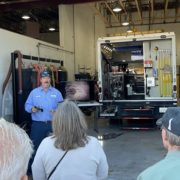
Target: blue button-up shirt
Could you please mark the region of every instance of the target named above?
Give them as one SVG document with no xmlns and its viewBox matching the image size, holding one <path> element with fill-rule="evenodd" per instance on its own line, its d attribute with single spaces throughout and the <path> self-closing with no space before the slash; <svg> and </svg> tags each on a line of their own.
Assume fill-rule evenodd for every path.
<svg viewBox="0 0 180 180">
<path fill-rule="evenodd" d="M 58 103 L 63 101 L 63 99 L 62 95 L 58 90 L 53 87 L 48 87 L 50 88 L 46 91 L 44 91 L 42 87 L 38 87 L 31 91 L 25 104 L 25 110 L 30 113 L 33 121 L 51 121 L 52 119 L 53 114 L 52 111 L 54 111 L 57 109 L 58 105 Z M 32 113 L 32 110 L 31 110 L 33 106 L 43 109 L 43 112 L 39 111 Z"/>
</svg>

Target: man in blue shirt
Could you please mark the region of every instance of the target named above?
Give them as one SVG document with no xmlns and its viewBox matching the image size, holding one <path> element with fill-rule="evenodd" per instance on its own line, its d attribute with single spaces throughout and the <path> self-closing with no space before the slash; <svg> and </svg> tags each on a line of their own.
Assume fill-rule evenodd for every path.
<svg viewBox="0 0 180 180">
<path fill-rule="evenodd" d="M 157 125 L 161 125 L 162 127 L 162 139 L 164 147 L 168 150 L 168 152 L 165 158 L 152 166 L 148 168 L 144 171 L 138 176 L 137 180 L 180 180 L 180 107 L 169 107 L 165 113 L 162 118 L 157 121 Z"/>
<path fill-rule="evenodd" d="M 41 86 L 32 90 L 27 99 L 25 103 L 25 110 L 29 113 L 31 113 L 32 121 L 32 122 L 30 137 L 33 141 L 35 152 L 43 139 L 49 135 L 52 131 L 52 127 L 51 122 L 53 117 L 53 113 L 55 112 L 57 108 L 59 103 L 63 101 L 63 98 L 61 94 L 58 90 L 51 86 L 51 78 L 49 72 L 45 70 L 41 72 L 41 79 L 40 77 Z"/>
</svg>

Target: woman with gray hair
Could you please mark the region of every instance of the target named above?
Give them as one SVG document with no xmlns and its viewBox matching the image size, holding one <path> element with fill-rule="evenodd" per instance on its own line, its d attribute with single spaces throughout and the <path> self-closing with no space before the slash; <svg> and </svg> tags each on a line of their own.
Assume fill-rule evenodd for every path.
<svg viewBox="0 0 180 180">
<path fill-rule="evenodd" d="M 44 139 L 40 145 L 37 151 L 32 167 L 33 179 L 36 180 L 44 180 L 48 179 L 55 180 L 96 180 L 105 179 L 108 174 L 108 165 L 107 161 L 106 156 L 100 144 L 96 138 L 87 135 L 87 125 L 83 114 L 76 104 L 73 101 L 66 100 L 59 105 L 58 109 L 54 115 L 53 122 L 53 135 Z"/>
<path fill-rule="evenodd" d="M 16 124 L 8 122 L 4 119 L 0 117 L 0 180 L 27 180 L 26 172 L 27 170 L 29 160 L 33 152 L 33 148 L 32 143 L 30 139 L 24 130 L 17 126 Z"/>
</svg>

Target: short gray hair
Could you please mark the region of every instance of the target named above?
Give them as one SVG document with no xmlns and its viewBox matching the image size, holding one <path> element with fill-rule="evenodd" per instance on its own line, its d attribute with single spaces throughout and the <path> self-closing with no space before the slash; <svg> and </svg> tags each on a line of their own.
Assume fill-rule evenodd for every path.
<svg viewBox="0 0 180 180">
<path fill-rule="evenodd" d="M 174 134 L 169 131 L 164 127 L 162 127 L 166 132 L 166 136 L 168 140 L 171 145 L 180 146 L 180 136 L 178 136 Z"/>
<path fill-rule="evenodd" d="M 8 122 L 4 119 L 0 117 L 0 179 L 5 180 L 20 180 L 22 176 L 26 175 L 26 173 L 28 165 L 29 160 L 33 152 L 32 143 L 25 131 L 13 123 Z"/>
<path fill-rule="evenodd" d="M 84 115 L 83 114 L 79 108 L 75 103 L 71 101 L 66 99 L 64 102 L 59 105 L 57 110 L 54 116 L 53 121 L 53 132 L 55 139 L 55 146 L 56 148 L 60 148 L 64 150 L 74 149 L 79 147 L 83 147 L 88 142 L 87 137 L 87 126 Z"/>
</svg>

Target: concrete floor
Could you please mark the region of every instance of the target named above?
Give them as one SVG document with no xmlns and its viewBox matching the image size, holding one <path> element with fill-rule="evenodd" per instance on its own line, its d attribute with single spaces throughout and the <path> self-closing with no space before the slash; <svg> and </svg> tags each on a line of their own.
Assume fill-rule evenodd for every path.
<svg viewBox="0 0 180 180">
<path fill-rule="evenodd" d="M 100 142 L 102 145 L 107 156 L 108 161 L 109 165 L 109 175 L 108 180 L 135 180 L 140 172 L 146 168 L 152 165 L 161 159 L 165 156 L 166 152 L 162 144 L 161 138 L 161 134 L 160 130 L 145 130 L 147 131 L 139 130 L 131 130 L 127 131 L 119 129 L 121 128 L 117 126 L 109 127 L 107 121 L 103 124 L 99 124 L 99 134 L 109 133 L 116 132 L 114 133 L 122 132 L 123 134 L 115 138 L 106 140 Z M 97 137 L 98 134 L 93 130 L 92 123 L 89 123 L 90 131 L 89 129 L 89 134 Z"/>
</svg>

